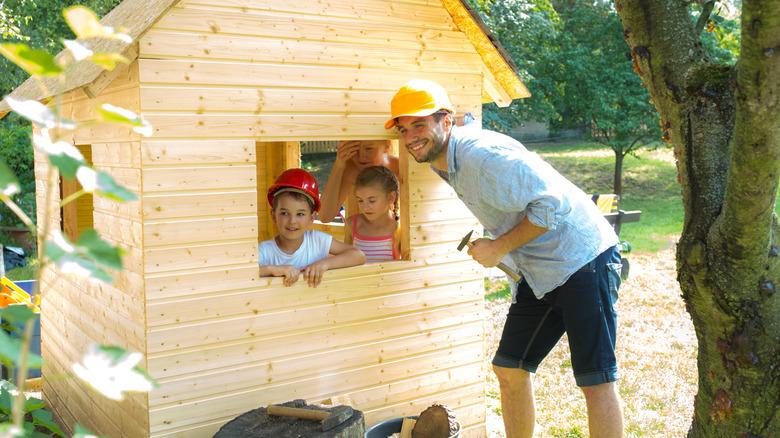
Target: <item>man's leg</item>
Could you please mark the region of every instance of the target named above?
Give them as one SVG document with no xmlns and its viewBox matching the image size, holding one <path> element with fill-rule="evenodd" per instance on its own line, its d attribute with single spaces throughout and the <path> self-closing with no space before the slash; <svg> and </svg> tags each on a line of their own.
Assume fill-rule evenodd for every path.
<svg viewBox="0 0 780 438">
<path fill-rule="evenodd" d="M 529 372 L 519 368 L 506 368 L 494 365 L 493 368 L 500 384 L 502 414 L 507 438 L 532 438 L 535 422 L 535 417 L 532 380 Z"/>
<path fill-rule="evenodd" d="M 587 406 L 590 437 L 595 438 L 619 438 L 623 437 L 622 411 L 619 398 L 614 382 L 610 382 L 592 386 L 582 387 L 586 400 Z"/>
</svg>

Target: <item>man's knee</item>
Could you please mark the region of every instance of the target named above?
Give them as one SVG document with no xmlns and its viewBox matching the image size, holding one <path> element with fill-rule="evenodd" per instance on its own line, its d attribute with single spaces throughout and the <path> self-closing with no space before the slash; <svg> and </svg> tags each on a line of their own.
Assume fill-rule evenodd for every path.
<svg viewBox="0 0 780 438">
<path fill-rule="evenodd" d="M 506 388 L 522 387 L 528 385 L 530 382 L 530 374 L 528 371 L 518 368 L 509 368 L 493 365 L 493 370 L 497 377 L 501 387 Z"/>
<path fill-rule="evenodd" d="M 588 400 L 597 400 L 602 399 L 606 397 L 611 397 L 616 395 L 615 382 L 608 382 L 601 384 L 581 387 L 581 391 L 582 390 L 587 401 Z"/>
</svg>

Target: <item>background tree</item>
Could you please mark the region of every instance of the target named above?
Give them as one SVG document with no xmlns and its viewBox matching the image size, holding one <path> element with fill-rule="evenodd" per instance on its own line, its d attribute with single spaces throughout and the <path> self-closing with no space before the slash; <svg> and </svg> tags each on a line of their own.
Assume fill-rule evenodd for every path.
<svg viewBox="0 0 780 438">
<path fill-rule="evenodd" d="M 780 275 L 777 240 L 780 229 L 774 212 L 780 168 L 780 0 L 742 0 L 741 41 L 735 66 L 723 59 L 724 53 L 714 53 L 702 36 L 707 27 L 718 26 L 708 11 L 729 5 L 709 1 L 697 6 L 682 0 L 631 1 L 618 0 L 616 4 L 639 74 L 650 93 L 675 151 L 685 211 L 685 225 L 677 250 L 678 279 L 698 336 L 698 366 L 699 382 L 690 437 L 770 437 L 780 433 L 780 294 L 775 293 Z"/>
<path fill-rule="evenodd" d="M 551 2 L 547 0 L 483 0 L 478 5 L 490 28 L 518 65 L 532 94 L 531 98 L 517 102 L 503 110 L 491 104 L 484 108 L 484 121 L 487 126 L 505 132 L 529 120 L 546 122 L 552 130 L 569 129 L 582 129 L 588 137 L 610 147 L 616 156 L 612 189 L 619 195 L 623 194 L 622 171 L 625 156 L 643 146 L 660 141 L 661 137 L 656 110 L 649 101 L 649 94 L 640 86 L 641 82 L 632 71 L 630 51 L 624 40 L 620 21 L 610 2 L 574 0 Z"/>
<path fill-rule="evenodd" d="M 77 4 L 85 4 L 101 17 L 122 0 L 0 0 L 0 36 L 4 42 L 22 42 L 57 54 L 62 48 L 62 39 L 73 39 L 74 35 L 59 11 L 66 7 Z M 22 210 L 30 217 L 35 219 L 35 182 L 33 172 L 33 155 L 29 122 L 13 113 L 0 120 L 0 159 L 4 161 L 18 177 L 23 195 L 17 201 Z M 5 58 L 0 56 L 0 96 L 5 96 L 22 83 L 29 75 L 23 70 Z M 4 205 L 0 204 L 0 225 L 21 227 L 23 223 Z M 4 235 L 0 235 L 0 243 L 16 245 Z"/>
</svg>

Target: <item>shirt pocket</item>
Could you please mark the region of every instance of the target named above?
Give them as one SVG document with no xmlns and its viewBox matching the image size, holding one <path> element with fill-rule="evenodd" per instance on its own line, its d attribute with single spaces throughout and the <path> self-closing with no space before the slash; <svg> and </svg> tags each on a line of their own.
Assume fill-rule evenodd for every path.
<svg viewBox="0 0 780 438">
<path fill-rule="evenodd" d="M 616 303 L 619 297 L 618 292 L 620 286 L 622 282 L 621 275 L 622 263 L 611 262 L 606 264 L 607 274 L 607 278 L 608 286 L 610 297 L 612 304 Z"/>
</svg>

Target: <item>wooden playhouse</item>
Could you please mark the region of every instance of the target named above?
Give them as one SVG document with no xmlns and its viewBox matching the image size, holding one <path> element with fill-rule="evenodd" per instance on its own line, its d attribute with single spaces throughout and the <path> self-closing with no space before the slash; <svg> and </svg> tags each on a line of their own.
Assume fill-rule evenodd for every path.
<svg viewBox="0 0 780 438">
<path fill-rule="evenodd" d="M 67 84 L 49 83 L 51 93 L 64 93 L 64 115 L 82 122 L 93 118 L 96 104 L 111 103 L 144 114 L 154 127 L 154 136 L 146 139 L 125 128 L 108 125 L 81 127 L 71 139 L 96 167 L 110 171 L 119 182 L 138 193 L 140 201 L 123 204 L 87 196 L 52 218 L 72 237 L 87 226 L 126 249 L 125 267 L 113 284 L 97 284 L 48 270 L 43 277 L 42 353 L 45 397 L 61 424 L 70 431 L 76 422 L 104 436 L 211 436 L 223 423 L 257 406 L 299 398 L 315 402 L 333 396 L 349 396 L 354 407 L 365 412 L 368 425 L 396 416 L 417 413 L 435 401 L 452 406 L 468 437 L 485 435 L 483 308 L 483 269 L 455 248 L 462 235 L 479 224 L 434 173 L 401 153 L 402 227 L 409 260 L 329 271 L 320 288 L 283 287 L 280 279 L 258 277 L 257 244 L 272 235 L 264 190 L 281 170 L 300 165 L 300 141 L 391 138 L 394 133 L 382 129 L 393 93 L 410 78 L 434 79 L 447 88 L 459 113 L 470 111 L 480 120 L 482 102 L 493 101 L 503 105 L 528 94 L 508 60 L 461 0 L 125 0 L 103 19 L 104 23 L 127 28 L 135 43 L 113 47 L 133 61 L 127 66 L 107 73 L 83 63 L 74 67 Z M 162 386 L 148 394 L 134 394 L 119 404 L 98 395 L 68 372 L 92 342 L 120 345 L 145 354 L 145 366 Z M 47 100 L 30 80 L 13 92 L 17 97 Z M 47 161 L 36 155 L 36 174 L 40 188 L 46 182 Z M 64 181 L 60 190 L 65 195 L 76 189 Z M 47 202 L 39 189 L 38 205 Z"/>
</svg>

